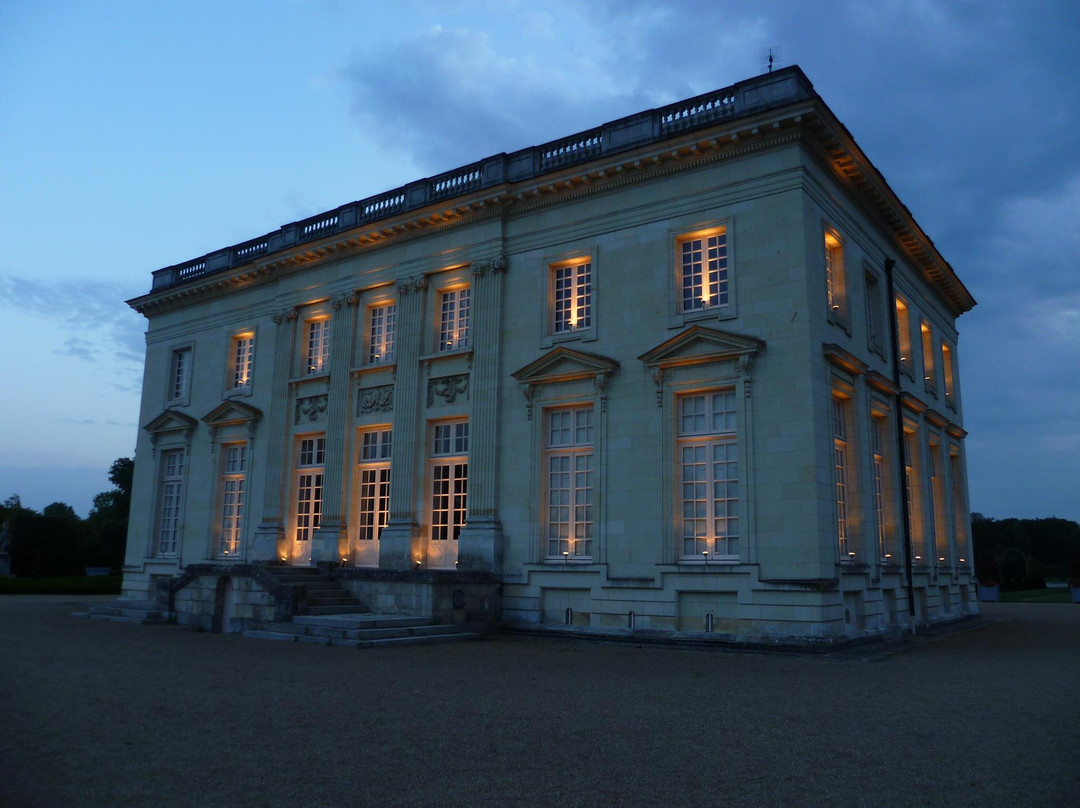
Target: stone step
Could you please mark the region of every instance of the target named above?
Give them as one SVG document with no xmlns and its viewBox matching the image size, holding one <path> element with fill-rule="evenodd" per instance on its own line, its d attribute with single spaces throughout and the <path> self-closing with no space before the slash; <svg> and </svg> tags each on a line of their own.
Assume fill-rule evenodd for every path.
<svg viewBox="0 0 1080 808">
<path fill-rule="evenodd" d="M 401 637 L 369 640 L 357 640 L 355 647 L 362 648 L 395 647 L 425 645 L 442 644 L 474 640 L 479 639 L 480 635 L 473 633 L 454 633 L 449 634 Z"/>
<path fill-rule="evenodd" d="M 295 642 L 297 639 L 297 635 L 282 632 L 261 630 L 246 629 L 241 633 L 245 637 L 280 641 Z"/>
<path fill-rule="evenodd" d="M 325 600 L 332 599 L 347 600 L 351 602 L 357 602 L 348 591 L 340 588 L 324 589 L 309 589 L 307 594 L 309 599 L 316 599 Z"/>
<path fill-rule="evenodd" d="M 404 627 L 431 625 L 430 617 L 374 613 L 364 611 L 351 614 L 342 614 L 321 616 L 313 615 L 296 616 L 292 618 L 292 623 L 298 625 L 322 626 L 349 629 Z"/>
<path fill-rule="evenodd" d="M 97 621 L 103 621 L 114 622 L 138 625 L 162 625 L 168 623 L 168 619 L 164 617 L 144 617 L 89 613 L 89 619 Z"/>
<path fill-rule="evenodd" d="M 244 630 L 243 637 L 288 642 L 298 642 L 323 646 L 362 648 L 393 647 L 416 645 L 437 644 L 479 639 L 479 634 L 458 631 L 456 626 L 438 626 L 432 625 L 404 627 L 400 629 L 373 629 L 360 632 L 363 636 L 359 637 L 343 636 L 338 637 L 296 632 L 298 628 L 312 629 L 325 627 L 297 626 L 290 624 L 275 625 L 275 630 Z M 395 636 L 380 636 L 382 631 L 393 632 Z M 346 630 L 349 635 L 353 632 Z M 401 632 L 412 632 L 407 634 Z"/>
<path fill-rule="evenodd" d="M 356 601 L 349 603 L 345 603 L 341 605 L 309 605 L 308 610 L 308 615 L 326 615 L 349 614 L 359 611 L 361 607 Z"/>
<path fill-rule="evenodd" d="M 319 638 L 331 640 L 370 640 L 412 636 L 432 636 L 459 632 L 457 627 L 452 625 L 437 625 L 431 624 L 378 628 L 349 628 L 289 623 L 275 625 L 274 630 L 281 633 L 286 633 L 301 637 Z"/>
</svg>

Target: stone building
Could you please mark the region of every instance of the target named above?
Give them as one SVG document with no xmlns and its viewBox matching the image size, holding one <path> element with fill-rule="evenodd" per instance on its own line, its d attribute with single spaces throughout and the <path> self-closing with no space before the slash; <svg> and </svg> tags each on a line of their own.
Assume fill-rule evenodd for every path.
<svg viewBox="0 0 1080 808">
<path fill-rule="evenodd" d="M 124 584 L 126 598 L 166 597 L 181 622 L 220 621 L 225 596 L 227 627 L 259 627 L 310 610 L 316 597 L 288 580 L 293 567 L 314 567 L 358 608 L 487 625 L 761 641 L 836 640 L 975 612 L 955 320 L 975 302 L 931 241 L 796 66 L 535 147 L 496 156 L 280 228 L 266 235 L 154 273 L 152 290 L 129 303 L 148 319 L 147 356 Z"/>
</svg>

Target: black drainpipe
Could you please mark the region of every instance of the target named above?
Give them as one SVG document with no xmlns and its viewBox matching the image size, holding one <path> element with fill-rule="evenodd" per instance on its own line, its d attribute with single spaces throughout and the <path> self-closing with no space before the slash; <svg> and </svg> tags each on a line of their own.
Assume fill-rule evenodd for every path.
<svg viewBox="0 0 1080 808">
<path fill-rule="evenodd" d="M 912 559 L 913 549 L 908 507 L 909 495 L 906 468 L 906 443 L 903 425 L 900 372 L 898 328 L 893 272 L 895 261 L 887 257 L 884 262 L 887 283 L 888 307 L 890 318 L 892 354 L 893 382 L 897 390 L 895 397 L 896 427 L 898 442 L 898 459 L 901 496 L 900 509 L 904 543 L 904 560 L 908 606 L 913 634 L 915 630 L 915 612 Z"/>
</svg>

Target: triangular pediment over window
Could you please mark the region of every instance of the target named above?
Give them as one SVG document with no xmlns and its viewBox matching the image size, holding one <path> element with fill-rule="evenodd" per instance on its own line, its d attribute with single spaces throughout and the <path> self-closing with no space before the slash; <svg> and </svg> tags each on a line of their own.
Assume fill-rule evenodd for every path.
<svg viewBox="0 0 1080 808">
<path fill-rule="evenodd" d="M 197 426 L 197 420 L 183 413 L 173 410 L 167 410 L 147 423 L 143 428 L 154 437 L 168 433 L 193 431 Z"/>
<path fill-rule="evenodd" d="M 252 406 L 239 401 L 230 400 L 222 403 L 203 416 L 202 420 L 209 426 L 211 445 L 217 443 L 219 430 L 223 428 L 247 425 L 246 433 L 249 440 L 253 438 L 256 425 L 262 417 L 262 411 Z"/>
<path fill-rule="evenodd" d="M 742 356 L 752 356 L 763 350 L 765 343 L 755 338 L 709 328 L 697 324 L 660 344 L 638 357 L 646 366 L 654 368 L 668 368 L 737 359 Z"/>
<path fill-rule="evenodd" d="M 526 366 L 513 373 L 512 377 L 523 384 L 538 385 L 578 380 L 610 375 L 619 367 L 618 362 L 602 356 L 573 350 L 565 347 L 558 347 Z"/>
<path fill-rule="evenodd" d="M 212 427 L 219 427 L 260 420 L 262 416 L 262 410 L 238 401 L 225 401 L 202 417 L 203 422 Z"/>
<path fill-rule="evenodd" d="M 187 444 L 191 441 L 191 436 L 198 424 L 194 418 L 176 410 L 166 410 L 143 427 L 150 435 L 152 448 L 155 454 L 159 440 L 164 436 L 179 436 Z"/>
</svg>

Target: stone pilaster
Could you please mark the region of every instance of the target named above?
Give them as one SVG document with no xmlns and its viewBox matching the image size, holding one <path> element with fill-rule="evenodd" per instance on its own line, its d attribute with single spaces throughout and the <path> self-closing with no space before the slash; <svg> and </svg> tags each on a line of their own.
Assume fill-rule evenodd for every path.
<svg viewBox="0 0 1080 808">
<path fill-rule="evenodd" d="M 280 555 L 288 553 L 284 531 L 284 514 L 282 506 L 283 487 L 289 478 L 288 471 L 285 467 L 286 416 L 290 397 L 289 382 L 298 311 L 294 306 L 273 314 L 275 324 L 271 404 L 268 421 L 266 453 L 263 464 L 263 509 L 260 522 L 255 531 L 252 560 L 277 560 Z"/>
<path fill-rule="evenodd" d="M 349 478 L 345 448 L 351 384 L 350 367 L 355 328 L 355 311 L 359 298 L 354 292 L 333 297 L 330 302 L 333 309 L 331 332 L 329 391 L 328 395 L 326 441 L 322 509 L 319 529 L 312 536 L 312 563 L 323 561 L 337 562 L 341 558 L 342 542 L 347 542 L 347 525 L 343 507 L 345 487 Z"/>
<path fill-rule="evenodd" d="M 427 278 L 421 275 L 414 278 L 399 280 L 396 287 L 398 295 L 395 334 L 395 381 L 393 395 L 393 458 L 391 469 L 389 524 L 381 532 L 379 565 L 380 569 L 410 570 L 423 555 L 419 526 L 415 514 L 415 471 L 421 443 L 419 432 L 418 415 L 420 372 L 419 359 L 422 341 L 427 334 L 423 318 L 424 290 L 427 286 Z"/>
<path fill-rule="evenodd" d="M 501 573 L 503 549 L 503 536 L 497 510 L 497 459 L 499 396 L 499 379 L 501 360 L 501 330 L 503 276 L 508 264 L 504 255 L 476 262 L 474 269 L 472 324 L 472 340 L 473 358 L 471 374 L 468 510 L 467 522 L 459 537 L 458 570 Z"/>
</svg>

